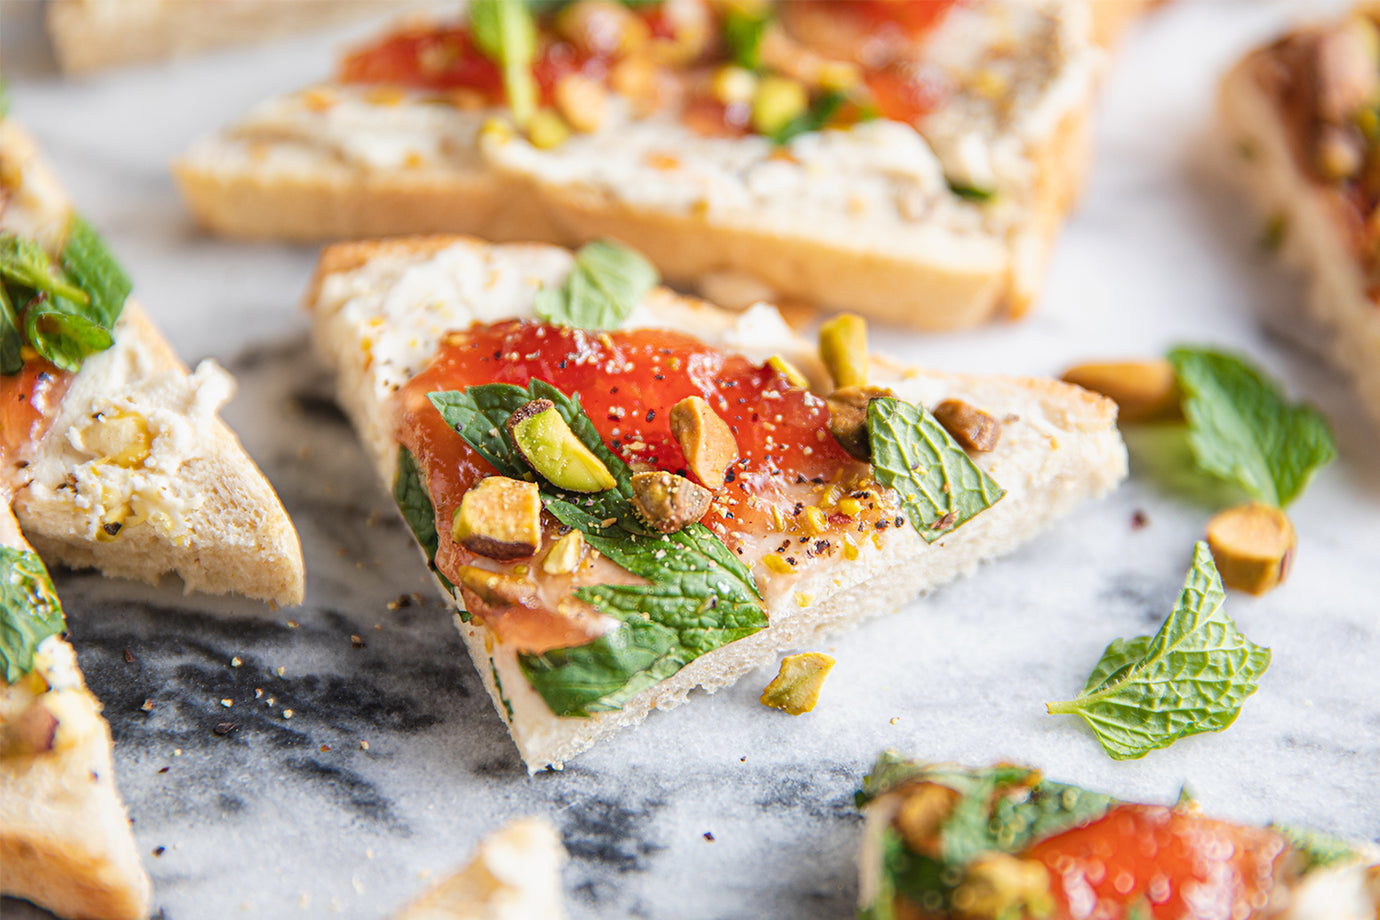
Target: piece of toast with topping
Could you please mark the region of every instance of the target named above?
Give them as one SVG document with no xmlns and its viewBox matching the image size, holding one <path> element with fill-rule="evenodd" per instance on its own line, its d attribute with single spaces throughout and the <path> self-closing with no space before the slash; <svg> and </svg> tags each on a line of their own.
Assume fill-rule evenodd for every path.
<svg viewBox="0 0 1380 920">
<path fill-rule="evenodd" d="M 307 299 L 316 347 L 337 373 L 338 397 L 446 590 L 463 610 L 457 622 L 478 670 L 530 769 L 556 766 L 651 711 L 679 705 L 693 688 L 718 689 L 790 650 L 900 605 L 1025 542 L 1082 501 L 1106 492 L 1126 474 L 1126 458 L 1109 401 L 1055 381 L 935 373 L 866 357 L 862 321 L 854 315 L 826 325 L 822 353 L 796 337 L 769 305 L 734 314 L 654 286 L 655 274 L 633 251 L 603 242 L 570 252 L 537 244 L 492 245 L 460 236 L 340 244 L 325 249 Z M 948 431 L 925 409 L 962 403 Z"/>
<path fill-rule="evenodd" d="M 496 241 L 539 240 L 574 246 L 603 236 L 633 241 L 676 284 L 695 285 L 722 305 L 741 307 L 765 298 L 848 309 L 921 329 L 954 329 L 1025 311 L 1037 295 L 1057 229 L 1075 198 L 1088 162 L 1091 100 L 1099 61 L 1088 0 L 1002 0 L 891 2 L 825 0 L 748 4 L 679 0 L 626 6 L 609 0 L 582 0 L 529 17 L 523 4 L 474 3 L 470 21 L 409 23 L 344 57 L 333 80 L 259 105 L 237 124 L 197 143 L 173 165 L 179 187 L 196 220 L 213 231 L 241 237 L 305 240 L 442 232 L 472 233 Z"/>
<path fill-rule="evenodd" d="M 1351 379 L 1369 413 L 1380 421 L 1380 219 L 1376 204 L 1380 191 L 1380 5 L 1363 4 L 1339 20 L 1311 23 L 1244 57 L 1221 82 L 1219 104 L 1225 136 L 1232 146 L 1232 171 L 1249 190 L 1262 216 L 1263 239 L 1309 276 L 1309 292 L 1298 310 L 1266 319 L 1298 339 L 1314 344 Z"/>
</svg>

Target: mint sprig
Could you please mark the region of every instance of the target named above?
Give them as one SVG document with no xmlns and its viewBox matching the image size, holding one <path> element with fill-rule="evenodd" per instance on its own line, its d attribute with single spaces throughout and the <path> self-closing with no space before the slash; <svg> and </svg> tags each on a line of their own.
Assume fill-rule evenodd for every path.
<svg viewBox="0 0 1380 920">
<path fill-rule="evenodd" d="M 88 356 L 109 348 L 113 343 L 113 329 L 130 291 L 131 283 L 98 233 L 79 215 L 72 215 L 63 248 L 55 261 L 35 242 L 9 234 L 0 236 L 0 374 L 13 375 L 23 368 L 22 346 L 27 345 L 61 370 L 77 371 Z"/>
<path fill-rule="evenodd" d="M 38 646 L 43 640 L 65 630 L 65 620 L 55 590 L 43 564 L 34 552 L 13 547 L 0 547 L 0 674 L 7 683 L 13 683 L 34 669 L 34 657 Z"/>
<path fill-rule="evenodd" d="M 563 286 L 558 289 L 544 288 L 537 292 L 534 302 L 536 315 L 549 323 L 569 327 L 596 330 L 610 330 L 620 327 L 641 300 L 660 282 L 656 268 L 636 251 L 610 240 L 598 240 L 585 245 L 576 253 L 573 267 Z"/>
<path fill-rule="evenodd" d="M 1183 409 L 1189 428 L 1188 441 L 1198 467 L 1206 473 L 1237 484 L 1257 500 L 1283 509 L 1303 491 L 1314 472 L 1336 458 L 1337 450 L 1326 420 L 1311 406 L 1288 403 L 1274 383 L 1253 365 L 1238 355 L 1204 349 L 1176 348 L 1168 354 L 1184 396 Z"/>
<path fill-rule="evenodd" d="M 421 477 L 421 472 L 415 458 L 407 448 L 400 446 L 393 487 L 394 500 L 424 554 L 429 567 L 441 582 L 446 591 L 454 595 L 454 585 L 436 568 L 435 558 L 439 545 L 439 537 L 436 527 L 434 506 Z M 461 611 L 462 620 L 468 622 L 469 613 Z"/>
<path fill-rule="evenodd" d="M 526 0 L 473 0 L 469 6 L 470 25 L 476 48 L 500 67 L 507 101 L 515 122 L 525 128 L 536 110 L 537 88 L 533 65 L 537 52 L 537 31 L 533 15 Z"/>
<path fill-rule="evenodd" d="M 1168 620 L 1155 636 L 1115 641 L 1106 649 L 1081 695 L 1070 701 L 1046 704 L 1050 714 L 1078 714 L 1090 727 L 1106 752 L 1115 760 L 1136 759 L 1192 734 L 1226 729 L 1236 719 L 1246 698 L 1253 694 L 1272 657 L 1269 649 L 1254 645 L 1239 632 L 1224 608 L 1225 592 L 1206 543 L 1196 544 L 1193 563 L 1180 597 Z"/>
<path fill-rule="evenodd" d="M 926 542 L 934 542 L 1000 500 L 1006 492 L 976 463 L 925 408 L 886 396 L 869 402 L 867 423 L 873 459 L 874 476 L 882 485 L 897 491 L 911 524 Z"/>
<path fill-rule="evenodd" d="M 631 469 L 607 446 L 575 396 L 569 397 L 544 381 L 534 380 L 525 388 L 509 384 L 489 384 L 429 395 L 433 404 L 456 432 L 501 474 L 520 478 L 529 472 L 506 431 L 507 417 L 533 399 L 550 399 L 574 433 L 605 465 L 617 481 L 617 488 L 590 494 L 566 492 L 544 481 L 539 482 L 544 508 L 561 522 L 580 531 L 591 546 L 628 571 L 647 580 L 645 585 L 597 585 L 578 588 L 574 596 L 621 622 L 620 627 L 586 645 L 519 656 L 519 664 L 528 681 L 557 716 L 582 716 L 618 709 L 639 692 L 671 676 L 703 654 L 760 631 L 769 624 L 751 573 L 708 528 L 696 523 L 668 536 L 645 529 L 631 503 Z"/>
</svg>

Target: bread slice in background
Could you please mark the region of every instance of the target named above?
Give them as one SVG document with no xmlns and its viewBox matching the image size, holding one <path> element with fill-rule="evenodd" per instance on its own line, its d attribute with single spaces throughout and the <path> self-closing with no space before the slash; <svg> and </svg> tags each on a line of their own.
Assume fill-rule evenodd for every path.
<svg viewBox="0 0 1380 920">
<path fill-rule="evenodd" d="M 393 916 L 392 920 L 563 920 L 566 915 L 562 901 L 561 869 L 568 857 L 554 826 L 544 818 L 526 817 L 510 821 L 480 841 L 469 864 L 440 882 Z"/>
<path fill-rule="evenodd" d="M 131 297 L 115 325 L 113 347 L 88 357 L 72 380 L 46 432 L 5 460 L 0 471 L 25 535 L 47 561 L 100 569 L 108 574 L 155 581 L 164 574 L 180 575 L 187 588 L 216 593 L 238 593 L 286 606 L 302 602 L 304 573 L 298 536 L 275 493 L 216 411 L 233 393 L 233 380 L 213 362 L 205 362 L 190 375 Z M 28 136 L 11 120 L 0 121 L 0 156 L 7 174 L 23 177 L 0 211 L 0 229 L 58 245 L 72 212 L 65 195 Z M 137 440 L 146 448 L 118 459 Z"/>
<path fill-rule="evenodd" d="M 240 44 L 254 44 L 421 5 L 400 0 L 49 0 L 46 13 L 48 30 L 58 62 L 65 72 L 76 74 L 193 55 L 211 49 Z"/>
<path fill-rule="evenodd" d="M 1329 360 L 1350 377 L 1370 415 L 1380 422 L 1380 303 L 1376 299 L 1376 269 L 1365 267 L 1363 223 L 1374 217 L 1360 214 L 1336 187 L 1317 180 L 1301 158 L 1306 154 L 1292 121 L 1310 116 L 1296 107 L 1311 104 L 1304 98 L 1285 103 L 1286 91 L 1304 96 L 1314 84 L 1304 62 L 1308 57 L 1301 44 L 1343 28 L 1345 20 L 1301 27 L 1299 34 L 1248 54 L 1223 79 L 1218 97 L 1223 137 L 1230 146 L 1231 171 L 1251 195 L 1260 224 L 1287 263 L 1307 273 L 1308 291 L 1303 303 L 1285 315 L 1267 317 L 1267 321 L 1288 332 L 1291 338 L 1315 341 Z M 1294 53 L 1281 52 L 1286 43 L 1292 43 Z M 1364 4 L 1355 15 L 1363 15 Z"/>
<path fill-rule="evenodd" d="M 143 869 L 125 810 L 116 791 L 109 728 L 100 714 L 101 705 L 85 686 L 72 648 L 58 636 L 50 636 L 38 647 L 34 671 L 10 685 L 0 672 L 0 893 L 30 900 L 59 915 L 90 920 L 142 920 L 149 912 L 150 882 Z M 50 737 L 53 748 L 41 751 L 14 750 L 13 728 L 35 705 L 57 720 L 56 732 Z M 21 550 L 27 549 L 8 507 L 0 507 L 0 546 Z M 6 611 L 7 618 L 25 616 L 25 610 Z"/>
<path fill-rule="evenodd" d="M 779 652 L 805 646 L 870 616 L 893 612 L 915 596 L 975 570 L 979 563 L 1011 551 L 1082 502 L 1109 491 L 1126 473 L 1126 451 L 1117 433 L 1112 403 L 1074 387 L 1047 380 L 943 374 L 876 360 L 870 382 L 892 387 L 900 398 L 929 406 L 950 398 L 963 400 L 1002 421 L 997 449 L 973 457 L 1007 493 L 1004 498 L 939 541 L 928 545 L 909 527 L 888 529 L 876 542 L 862 540 L 854 562 L 835 554 L 812 565 L 786 588 L 758 564 L 753 569 L 771 626 L 703 655 L 670 677 L 633 697 L 621 709 L 582 718 L 557 717 L 522 675 L 516 653 L 476 621 L 458 624 L 476 666 L 530 769 L 557 766 L 618 729 L 638 723 L 652 710 L 680 705 L 696 687 L 713 691 L 772 661 Z M 544 285 L 560 285 L 570 270 L 570 253 L 541 245 L 493 246 L 468 238 L 434 237 L 337 245 L 325 250 L 307 299 L 316 347 L 337 374 L 338 396 L 388 489 L 394 484 L 398 451 L 392 395 L 430 361 L 446 332 L 500 319 L 532 317 L 532 296 Z M 820 365 L 813 348 L 790 332 L 774 309 L 765 305 L 735 314 L 663 289 L 649 292 L 624 326 L 683 330 L 715 346 L 761 361 L 778 354 L 818 377 Z"/>
<path fill-rule="evenodd" d="M 1094 44 L 1089 0 L 984 0 L 956 7 L 915 52 L 957 88 L 950 99 L 914 127 L 884 120 L 800 136 L 779 149 L 764 137 L 706 138 L 684 127 L 676 111 L 641 118 L 618 96 L 603 127 L 542 150 L 502 125 L 507 110 L 454 106 L 434 92 L 326 84 L 263 103 L 238 123 L 193 145 L 172 167 L 180 190 L 196 221 L 214 231 L 235 237 L 313 240 L 433 232 L 471 233 L 496 241 L 538 240 L 572 246 L 604 235 L 636 243 L 673 283 L 700 287 L 729 306 L 740 307 L 764 297 L 852 310 L 920 329 L 957 329 L 1026 310 L 1039 293 L 1057 229 L 1076 199 L 1089 161 L 1092 93 L 1102 54 Z M 996 194 L 986 202 L 973 202 L 951 190 L 950 183 L 980 184 Z"/>
</svg>

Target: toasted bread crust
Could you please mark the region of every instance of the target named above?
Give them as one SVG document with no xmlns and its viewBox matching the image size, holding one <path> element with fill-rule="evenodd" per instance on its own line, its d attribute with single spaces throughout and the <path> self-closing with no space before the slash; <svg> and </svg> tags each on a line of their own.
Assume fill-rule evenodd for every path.
<svg viewBox="0 0 1380 920">
<path fill-rule="evenodd" d="M 1125 450 L 1115 430 L 1115 407 L 1109 400 L 1056 381 L 940 374 L 907 368 L 883 359 L 873 361 L 874 378 L 904 390 L 915 390 L 928 400 L 956 396 L 1008 419 L 1000 445 L 979 460 L 1008 492 L 1007 497 L 939 542 L 927 545 L 910 529 L 893 530 L 881 549 L 866 548 L 855 563 L 804 575 L 788 594 L 768 603 L 769 628 L 700 657 L 668 679 L 634 697 L 619 710 L 586 718 L 556 718 L 526 682 L 496 675 L 517 673 L 513 651 L 494 644 L 482 626 L 457 622 L 483 680 L 531 770 L 559 764 L 621 728 L 640 722 L 650 711 L 678 706 L 695 687 L 714 691 L 787 650 L 807 645 L 867 617 L 891 612 L 912 597 L 973 570 L 981 561 L 1005 552 L 1029 538 L 1080 501 L 1105 492 L 1126 474 Z M 398 446 L 349 324 L 333 325 L 340 301 L 323 301 L 323 296 L 341 296 L 333 280 L 369 266 L 370 259 L 414 265 L 431 264 L 448 247 L 486 247 L 473 239 L 450 237 L 338 245 L 325 250 L 306 301 L 314 316 L 317 345 L 337 371 L 339 398 L 363 438 L 385 484 L 392 486 Z M 675 328 L 714 329 L 727 315 L 706 304 L 674 299 L 655 304 Z M 535 250 L 543 247 L 498 247 L 499 250 Z M 370 289 L 388 282 L 375 276 Z M 688 324 L 681 310 L 695 310 Z"/>
<path fill-rule="evenodd" d="M 1341 223 L 1333 201 L 1298 165 L 1294 148 L 1274 98 L 1265 90 L 1262 78 L 1273 63 L 1267 48 L 1248 54 L 1222 79 L 1218 100 L 1226 141 L 1234 148 L 1233 172 L 1253 196 L 1262 219 L 1280 220 L 1285 234 L 1279 251 L 1286 262 L 1308 273 L 1310 281 L 1307 297 L 1298 314 L 1266 318 L 1295 333 L 1321 334 L 1318 346 L 1333 364 L 1349 376 L 1371 416 L 1380 423 L 1380 307 L 1368 296 L 1366 272 L 1353 256 L 1347 228 Z"/>
</svg>

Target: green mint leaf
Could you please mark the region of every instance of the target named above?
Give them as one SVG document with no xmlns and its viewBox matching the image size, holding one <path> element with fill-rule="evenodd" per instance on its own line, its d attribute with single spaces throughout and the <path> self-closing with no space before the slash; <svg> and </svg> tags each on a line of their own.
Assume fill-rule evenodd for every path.
<svg viewBox="0 0 1380 920">
<path fill-rule="evenodd" d="M 1306 873 L 1353 860 L 1359 856 L 1358 851 L 1346 840 L 1324 833 L 1301 827 L 1290 825 L 1272 825 L 1302 856 L 1305 862 L 1300 872 Z"/>
<path fill-rule="evenodd" d="M 1257 500 L 1282 508 L 1294 500 L 1302 491 L 1315 471 L 1336 458 L 1336 447 L 1325 419 L 1311 406 L 1287 403 L 1274 383 L 1258 369 L 1239 356 L 1210 350 L 1175 348 L 1169 355 L 1184 395 L 1184 413 L 1189 426 L 1189 443 L 1200 470 L 1238 484 Z"/>
<path fill-rule="evenodd" d="M 926 542 L 934 542 L 1000 500 L 1005 493 L 969 456 L 926 409 L 886 396 L 872 400 L 868 408 L 868 431 L 873 454 L 874 475 L 881 484 L 898 492 L 911 524 Z"/>
<path fill-rule="evenodd" d="M 576 254 L 574 266 L 563 287 L 558 290 L 543 288 L 535 298 L 535 311 L 542 320 L 562 326 L 595 330 L 617 329 L 647 294 L 660 282 L 655 267 L 636 251 L 611 241 L 599 240 L 583 246 Z"/>
<path fill-rule="evenodd" d="M 997 195 L 996 190 L 973 185 L 974 184 L 948 179 L 946 182 L 951 192 L 962 199 L 975 203 L 984 204 L 993 201 Z"/>
<path fill-rule="evenodd" d="M 110 348 L 114 341 L 110 331 L 78 312 L 81 308 L 60 299 L 55 299 L 42 306 L 31 305 L 25 312 L 25 334 L 31 346 L 44 358 L 60 369 L 74 372 L 79 370 L 87 357 Z"/>
<path fill-rule="evenodd" d="M 65 621 L 54 587 L 41 561 L 34 552 L 13 547 L 0 547 L 0 664 L 5 682 L 12 683 L 33 670 L 35 650 L 43 640 L 65 630 Z"/>
<path fill-rule="evenodd" d="M 537 51 L 537 34 L 535 21 L 526 0 L 473 0 L 469 6 L 470 23 L 475 44 L 482 53 L 500 66 L 507 101 L 516 123 L 525 127 L 536 110 L 537 89 L 533 66 Z"/>
<path fill-rule="evenodd" d="M 1176 607 L 1156 636 L 1111 643 L 1093 673 L 1107 675 L 1074 700 L 1046 705 L 1050 713 L 1080 715 L 1088 724 L 1105 750 L 1114 760 L 1134 759 L 1195 733 L 1224 730 L 1235 720 L 1245 699 L 1254 692 L 1271 659 L 1270 651 L 1247 641 L 1224 610 L 1225 593 L 1206 543 L 1196 545 L 1192 568 Z M 1131 651 L 1140 652 L 1140 658 L 1130 660 Z"/>
<path fill-rule="evenodd" d="M 789 121 L 770 136 L 770 140 L 777 145 L 784 145 L 799 135 L 821 130 L 829 124 L 848 97 L 844 93 L 837 91 L 828 91 L 813 100 L 808 110 Z"/>
<path fill-rule="evenodd" d="M 88 303 L 89 297 L 77 283 L 65 276 L 36 242 L 11 235 L 0 236 L 0 276 L 6 281 L 15 302 L 19 304 L 27 303 L 32 295 L 43 294 L 53 297 L 62 297 L 78 303 Z M 15 286 L 27 289 L 29 293 L 21 297 L 13 290 Z"/>
<path fill-rule="evenodd" d="M 107 329 L 113 329 L 131 289 L 131 281 L 120 266 L 104 240 L 84 218 L 74 214 L 69 223 L 66 239 L 60 257 L 61 264 L 89 298 L 88 318 Z"/>
<path fill-rule="evenodd" d="M 0 284 L 0 374 L 11 375 L 19 373 L 23 367 L 22 346 L 24 341 L 20 321 L 8 292 L 4 287 Z"/>
<path fill-rule="evenodd" d="M 557 716 L 581 716 L 621 708 L 632 696 L 672 675 L 703 654 L 764 629 L 768 623 L 752 575 L 710 530 L 696 523 L 668 536 L 650 532 L 641 522 L 631 502 L 631 468 L 607 446 L 575 395 L 569 397 L 545 381 L 533 380 L 526 388 L 508 384 L 487 384 L 428 396 L 448 424 L 500 473 L 518 478 L 529 472 L 505 430 L 508 417 L 532 399 L 550 399 L 574 433 L 610 470 L 618 487 L 597 494 L 570 493 L 539 480 L 544 508 L 565 525 L 580 530 L 588 543 L 614 563 L 650 582 L 645 585 L 597 585 L 578 588 L 575 596 L 622 623 L 621 627 L 586 645 L 518 658 L 525 676 Z"/>
<path fill-rule="evenodd" d="M 761 68 L 761 48 L 763 39 L 772 20 L 772 10 L 767 6 L 757 9 L 730 5 L 723 22 L 723 36 L 731 60 L 740 67 L 755 72 Z"/>
<path fill-rule="evenodd" d="M 407 448 L 400 446 L 393 488 L 393 497 L 404 519 L 424 553 L 429 566 L 447 591 L 454 595 L 454 585 L 435 567 L 435 556 L 440 543 L 435 521 L 435 511 L 414 456 Z M 462 612 L 462 619 L 467 622 L 469 618 L 467 613 Z"/>
</svg>

